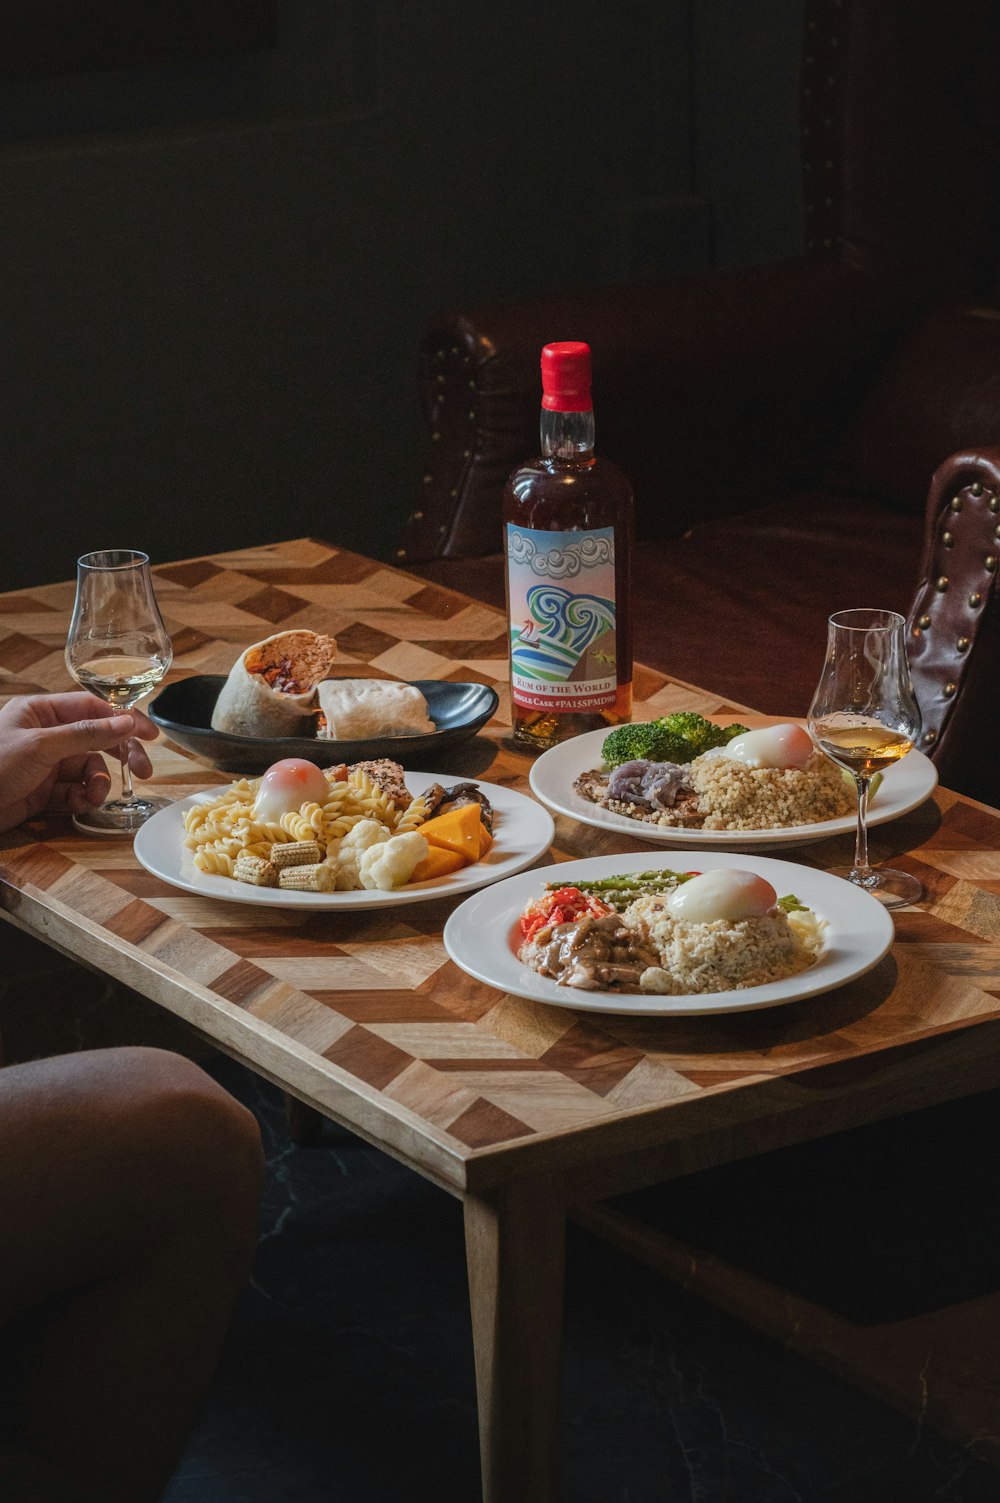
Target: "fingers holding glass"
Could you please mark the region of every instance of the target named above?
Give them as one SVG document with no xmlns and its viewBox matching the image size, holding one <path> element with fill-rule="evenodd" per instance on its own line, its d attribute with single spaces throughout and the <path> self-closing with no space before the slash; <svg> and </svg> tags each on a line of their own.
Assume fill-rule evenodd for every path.
<svg viewBox="0 0 1000 1503">
<path fill-rule="evenodd" d="M 82 688 L 106 702 L 115 714 L 129 710 L 164 678 L 172 660 L 172 645 L 160 615 L 145 554 L 129 550 L 112 550 L 85 555 L 78 561 L 77 594 L 65 654 L 68 668 Z M 145 795 L 137 796 L 132 784 L 132 772 L 143 778 L 152 772 L 148 757 L 137 740 L 131 738 L 118 748 L 123 789 L 118 799 L 74 814 L 74 824 L 89 833 L 129 835 L 170 800 Z M 151 736 L 156 728 L 136 711 L 132 736 Z"/>
</svg>

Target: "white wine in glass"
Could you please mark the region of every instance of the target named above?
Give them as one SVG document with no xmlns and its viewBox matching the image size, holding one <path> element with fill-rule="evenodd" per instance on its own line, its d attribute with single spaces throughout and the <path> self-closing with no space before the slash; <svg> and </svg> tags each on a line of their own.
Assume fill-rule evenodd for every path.
<svg viewBox="0 0 1000 1503">
<path fill-rule="evenodd" d="M 839 612 L 829 618 L 826 662 L 809 711 L 809 731 L 820 750 L 853 775 L 857 787 L 858 815 L 854 866 L 833 870 L 872 894 L 888 908 L 914 902 L 922 896 L 922 884 L 911 874 L 885 867 L 870 867 L 867 848 L 867 806 L 872 777 L 910 752 L 920 730 L 921 716 L 913 692 L 905 650 L 905 620 L 893 611 L 860 609 Z"/>
<path fill-rule="evenodd" d="M 158 609 L 146 554 L 130 550 L 110 550 L 86 554 L 78 560 L 76 599 L 65 651 L 66 666 L 79 684 L 121 711 L 130 709 L 162 680 L 172 662 L 172 645 Z M 86 833 L 131 835 L 153 814 L 170 803 L 169 799 L 135 795 L 125 744 L 121 749 L 122 791 L 119 797 L 74 817 L 74 824 Z"/>
</svg>

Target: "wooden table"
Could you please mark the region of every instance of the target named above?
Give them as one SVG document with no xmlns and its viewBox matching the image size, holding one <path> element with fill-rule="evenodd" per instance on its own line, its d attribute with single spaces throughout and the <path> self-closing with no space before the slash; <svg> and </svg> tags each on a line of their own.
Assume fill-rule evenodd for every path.
<svg viewBox="0 0 1000 1503">
<path fill-rule="evenodd" d="M 565 1219 L 568 1208 L 700 1168 L 994 1086 L 1000 1075 L 1000 814 L 941 789 L 920 811 L 872 832 L 873 860 L 888 858 L 921 876 L 928 898 L 917 908 L 897 912 L 895 950 L 874 970 L 848 987 L 801 1004 L 743 1015 L 671 1020 L 582 1016 L 502 995 L 466 977 L 445 958 L 440 934 L 451 904 L 313 917 L 198 899 L 156 881 L 137 865 L 128 843 L 79 836 L 66 821 L 38 822 L 0 838 L 0 907 L 13 922 L 150 997 L 229 1053 L 463 1200 L 480 1416 L 484 1499 L 530 1503 L 558 1496 L 558 1386 Z M 401 678 L 476 679 L 506 689 L 505 625 L 496 611 L 324 543 L 302 540 L 160 567 L 157 592 L 176 649 L 172 676 L 227 671 L 239 649 L 279 628 L 306 626 L 336 635 L 342 661 Z M 0 598 L 0 690 L 4 695 L 67 687 L 62 652 L 73 596 L 69 583 Z M 438 770 L 526 788 L 529 759 L 504 745 L 506 713 Z M 640 668 L 637 714 L 683 708 L 730 715 L 741 708 Z M 227 779 L 162 741 L 154 750 L 157 783 L 178 796 Z M 650 848 L 558 820 L 557 859 Z M 851 842 L 840 839 L 787 852 L 792 860 L 823 866 L 850 855 Z"/>
</svg>

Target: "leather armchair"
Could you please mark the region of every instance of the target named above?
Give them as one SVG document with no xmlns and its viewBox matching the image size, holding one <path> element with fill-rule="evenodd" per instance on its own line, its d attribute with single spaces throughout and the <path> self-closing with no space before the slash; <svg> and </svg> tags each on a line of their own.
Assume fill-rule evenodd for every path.
<svg viewBox="0 0 1000 1503">
<path fill-rule="evenodd" d="M 416 573 L 501 604 L 500 497 L 506 474 L 537 447 L 539 348 L 550 339 L 584 338 L 593 346 L 598 447 L 634 480 L 639 538 L 635 582 L 636 658 L 771 713 L 803 715 L 821 666 L 828 614 L 858 604 L 894 607 L 910 617 L 913 666 L 925 722 L 923 749 L 936 758 L 943 779 L 964 792 L 1000 804 L 1000 776 L 976 744 L 990 719 L 989 690 L 1000 664 L 995 577 L 1000 411 L 1000 309 L 994 300 L 999 264 L 992 232 L 1000 189 L 1000 123 L 991 98 L 1000 54 L 1000 13 L 990 0 L 806 0 L 802 72 L 806 247 L 803 256 L 775 265 L 570 293 L 521 305 L 482 308 L 441 316 L 420 346 L 422 395 L 429 433 L 427 466 L 397 557 Z"/>
</svg>

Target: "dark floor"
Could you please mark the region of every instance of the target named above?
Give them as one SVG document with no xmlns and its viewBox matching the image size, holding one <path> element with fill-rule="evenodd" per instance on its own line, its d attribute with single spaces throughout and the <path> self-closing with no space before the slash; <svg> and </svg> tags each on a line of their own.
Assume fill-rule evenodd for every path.
<svg viewBox="0 0 1000 1503">
<path fill-rule="evenodd" d="M 269 1172 L 261 1243 L 253 1284 L 242 1301 L 209 1403 L 168 1493 L 167 1503 L 329 1503 L 474 1503 L 479 1496 L 475 1403 L 459 1204 L 362 1142 L 327 1129 L 318 1147 L 291 1146 L 278 1093 L 226 1060 L 208 1068 L 259 1115 L 268 1148 Z M 997 1503 L 1000 1475 L 969 1455 L 770 1342 L 576 1229 L 569 1243 L 564 1414 L 565 1503 L 976 1503 Z"/>
</svg>

